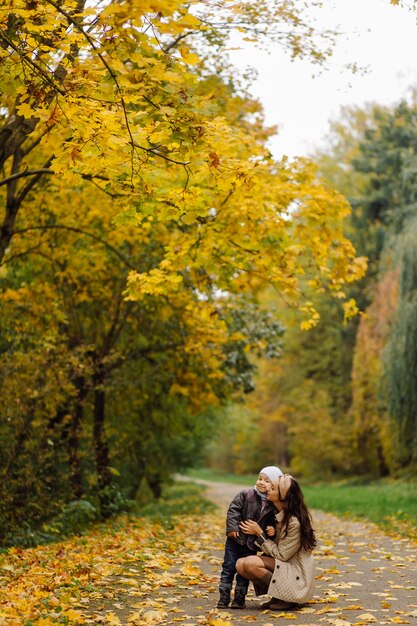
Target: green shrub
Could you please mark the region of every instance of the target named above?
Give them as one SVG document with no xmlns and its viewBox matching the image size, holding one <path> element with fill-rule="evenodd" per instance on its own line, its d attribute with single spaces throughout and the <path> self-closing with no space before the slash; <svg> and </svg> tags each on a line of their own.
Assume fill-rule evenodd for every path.
<svg viewBox="0 0 417 626">
<path fill-rule="evenodd" d="M 98 511 L 88 500 L 74 500 L 65 505 L 60 515 L 59 515 L 47 526 L 52 530 L 56 527 L 60 534 L 69 535 L 79 534 L 91 525 L 91 523 L 98 519 Z"/>
</svg>

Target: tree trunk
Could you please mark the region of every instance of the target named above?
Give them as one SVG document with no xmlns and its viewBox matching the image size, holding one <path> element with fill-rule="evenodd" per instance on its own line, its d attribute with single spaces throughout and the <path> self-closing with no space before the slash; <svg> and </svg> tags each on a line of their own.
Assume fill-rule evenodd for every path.
<svg viewBox="0 0 417 626">
<path fill-rule="evenodd" d="M 75 499 L 80 499 L 83 494 L 83 479 L 79 452 L 80 442 L 79 444 L 80 428 L 82 423 L 84 411 L 84 407 L 83 403 L 86 395 L 86 387 L 84 377 L 78 377 L 75 381 L 75 386 L 77 390 L 77 396 L 70 426 L 68 437 L 68 450 L 70 469 L 70 479 L 71 489 Z"/>
<path fill-rule="evenodd" d="M 4 167 L 9 158 L 14 158 L 11 174 L 19 174 L 23 150 L 27 154 L 32 148 L 38 144 L 38 137 L 34 138 L 31 148 L 27 146 L 26 141 L 34 134 L 40 119 L 34 116 L 28 119 L 18 113 L 14 107 L 0 130 L 0 171 L 4 171 Z M 0 265 L 2 261 L 13 236 L 14 224 L 22 202 L 26 193 L 18 197 L 16 195 L 16 180 L 8 184 L 8 196 L 5 217 L 0 227 Z M 79 53 L 78 47 L 71 43 L 70 51 L 63 60 L 51 73 L 50 78 L 62 86 L 68 72 L 66 62 L 74 63 Z M 73 10 L 69 11 L 69 15 L 74 18 L 84 10 L 85 0 L 78 0 Z M 26 187 L 26 192 L 37 184 L 43 175 L 36 175 Z M 0 39 L 8 50 L 10 44 L 4 36 L 4 32 L 0 31 Z M 51 102 L 57 93 L 52 89 L 47 98 L 47 103 Z M 20 95 L 15 102 L 20 103 Z M 80 23 L 80 29 L 84 25 Z M 25 143 L 25 151 L 23 148 Z"/>
<path fill-rule="evenodd" d="M 149 486 L 153 495 L 156 499 L 160 499 L 162 495 L 162 486 L 163 482 L 161 477 L 157 475 L 147 476 L 148 484 Z"/>
<path fill-rule="evenodd" d="M 12 179 L 7 185 L 6 209 L 4 219 L 0 229 L 0 263 L 1 263 L 12 238 L 14 226 L 19 207 L 19 202 L 16 196 L 17 183 L 17 179 Z M 18 173 L 23 156 L 21 150 L 17 150 L 14 155 L 11 173 L 13 175 Z"/>
<path fill-rule="evenodd" d="M 110 504 L 108 490 L 111 484 L 111 474 L 109 468 L 109 450 L 104 428 L 105 418 L 105 406 L 104 373 L 100 367 L 93 377 L 94 389 L 94 419 L 93 430 L 95 450 L 97 476 L 99 489 L 100 509 L 102 517 L 108 517 L 110 513 L 108 508 Z"/>
</svg>

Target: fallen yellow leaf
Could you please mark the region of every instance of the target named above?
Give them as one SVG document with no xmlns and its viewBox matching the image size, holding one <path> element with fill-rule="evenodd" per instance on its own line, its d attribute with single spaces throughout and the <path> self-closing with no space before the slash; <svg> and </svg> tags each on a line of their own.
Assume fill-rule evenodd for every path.
<svg viewBox="0 0 417 626">
<path fill-rule="evenodd" d="M 112 612 L 106 615 L 106 619 L 107 623 L 111 626 L 120 626 L 121 624 L 120 620 L 116 614 Z"/>
<path fill-rule="evenodd" d="M 358 620 L 360 620 L 360 623 L 372 623 L 377 622 L 377 618 L 373 615 L 369 613 L 365 613 L 358 616 L 357 617 Z"/>
<path fill-rule="evenodd" d="M 161 611 L 151 610 L 152 611 L 147 611 L 143 613 L 141 619 L 142 619 L 142 623 L 149 624 L 157 624 L 161 622 L 165 619 L 167 615 L 166 613 Z"/>
</svg>

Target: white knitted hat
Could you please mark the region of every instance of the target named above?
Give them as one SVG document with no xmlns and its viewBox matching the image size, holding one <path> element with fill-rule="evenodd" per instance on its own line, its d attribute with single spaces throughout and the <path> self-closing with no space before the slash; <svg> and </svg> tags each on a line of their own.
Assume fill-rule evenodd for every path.
<svg viewBox="0 0 417 626">
<path fill-rule="evenodd" d="M 283 472 L 278 467 L 274 466 L 267 466 L 260 470 L 260 474 L 264 474 L 273 482 L 278 479 L 278 477 L 283 475 Z"/>
</svg>

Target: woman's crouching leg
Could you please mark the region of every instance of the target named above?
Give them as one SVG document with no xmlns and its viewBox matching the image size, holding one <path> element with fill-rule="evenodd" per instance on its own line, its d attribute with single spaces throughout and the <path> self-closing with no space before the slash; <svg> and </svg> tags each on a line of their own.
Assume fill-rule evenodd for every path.
<svg viewBox="0 0 417 626">
<path fill-rule="evenodd" d="M 251 556 L 247 556 L 239 559 L 236 563 L 236 569 L 239 574 L 245 578 L 249 580 L 253 580 L 257 576 L 253 573 L 256 571 L 256 562 L 259 561 L 262 567 L 262 563 L 259 558 L 255 555 Z"/>
<path fill-rule="evenodd" d="M 262 558 L 255 555 L 251 555 L 237 560 L 236 569 L 239 574 L 251 581 L 259 581 L 264 585 L 268 586 L 272 576 L 272 572 L 267 568 L 266 564 Z"/>
</svg>

